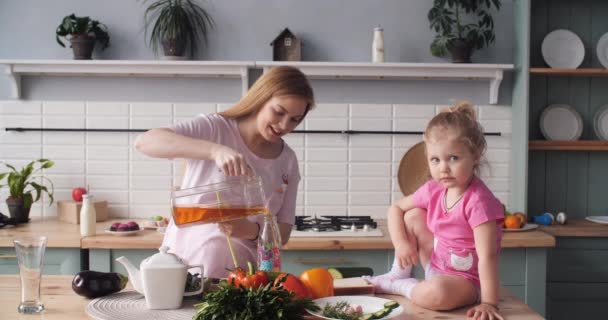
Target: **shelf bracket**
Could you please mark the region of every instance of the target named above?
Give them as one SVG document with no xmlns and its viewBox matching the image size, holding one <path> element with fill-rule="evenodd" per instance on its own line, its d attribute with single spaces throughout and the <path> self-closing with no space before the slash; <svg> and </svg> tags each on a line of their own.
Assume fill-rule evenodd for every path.
<svg viewBox="0 0 608 320">
<path fill-rule="evenodd" d="M 9 81 L 11 98 L 15 99 L 19 99 L 21 96 L 21 76 L 19 73 L 15 73 L 13 69 L 13 64 L 8 64 L 10 65 L 6 65 L 5 72 Z"/>
<path fill-rule="evenodd" d="M 495 73 L 495 77 L 490 80 L 490 84 L 489 101 L 490 104 L 497 104 L 498 100 L 498 96 L 500 85 L 502 81 L 503 77 L 503 71 L 498 69 Z"/>
</svg>

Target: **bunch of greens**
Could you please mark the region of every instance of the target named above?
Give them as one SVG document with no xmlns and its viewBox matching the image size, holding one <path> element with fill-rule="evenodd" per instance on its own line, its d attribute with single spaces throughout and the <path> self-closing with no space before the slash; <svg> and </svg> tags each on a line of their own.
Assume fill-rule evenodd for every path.
<svg viewBox="0 0 608 320">
<path fill-rule="evenodd" d="M 213 319 L 232 320 L 283 320 L 302 319 L 305 309 L 316 311 L 321 310 L 310 298 L 300 299 L 295 299 L 295 294 L 279 287 L 280 281 L 255 288 L 246 288 L 242 286 L 234 286 L 223 280 L 216 291 L 211 292 L 206 295 L 201 303 L 195 305 L 198 310 L 192 320 L 209 320 Z"/>
<path fill-rule="evenodd" d="M 323 309 L 322 315 L 329 318 L 348 320 L 356 320 L 360 319 L 361 314 L 357 313 L 349 313 L 348 311 L 350 304 L 346 301 L 339 301 L 334 305 L 327 303 Z"/>
</svg>

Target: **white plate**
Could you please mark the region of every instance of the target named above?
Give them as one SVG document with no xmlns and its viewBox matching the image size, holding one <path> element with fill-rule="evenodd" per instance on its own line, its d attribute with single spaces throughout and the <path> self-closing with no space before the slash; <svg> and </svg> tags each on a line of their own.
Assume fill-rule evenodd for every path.
<svg viewBox="0 0 608 320">
<path fill-rule="evenodd" d="M 608 104 L 603 106 L 595 113 L 593 121 L 595 135 L 596 134 L 600 140 L 608 140 Z"/>
<path fill-rule="evenodd" d="M 584 59 L 585 54 L 585 50 L 583 42 L 576 34 L 571 31 L 562 29 L 551 31 L 544 39 L 541 48 L 543 58 L 547 64 L 552 68 L 576 69 L 580 66 Z"/>
<path fill-rule="evenodd" d="M 597 57 L 599 61 L 604 67 L 608 69 L 608 32 L 601 36 L 597 43 L 596 49 Z"/>
<path fill-rule="evenodd" d="M 522 228 L 516 229 L 503 228 L 502 230 L 505 232 L 520 232 L 532 230 L 536 229 L 540 226 L 538 224 L 530 223 L 526 223 Z"/>
<path fill-rule="evenodd" d="M 134 235 L 139 232 L 143 230 L 140 228 L 139 230 L 125 231 L 112 231 L 109 229 L 107 229 L 103 230 L 107 233 L 117 236 L 127 236 Z"/>
<path fill-rule="evenodd" d="M 579 113 L 573 107 L 563 104 L 555 104 L 549 106 L 544 109 L 540 117 L 540 127 L 542 135 L 548 140 L 578 140 L 582 134 L 583 128 L 583 122 Z"/>
<path fill-rule="evenodd" d="M 322 311 L 327 303 L 334 304 L 341 301 L 346 301 L 350 304 L 362 305 L 363 313 L 370 313 L 378 311 L 384 308 L 384 303 L 391 301 L 391 300 L 370 296 L 358 295 L 360 296 L 335 296 L 316 299 L 314 301 L 322 310 L 315 312 L 308 310 L 307 311 L 313 315 L 323 319 L 335 320 L 335 318 L 329 318 L 322 315 Z M 388 315 L 379 319 L 391 319 L 395 318 L 405 310 L 400 306 L 391 311 Z"/>
<path fill-rule="evenodd" d="M 608 216 L 589 216 L 585 218 L 585 219 L 589 221 L 601 224 L 608 224 Z"/>
</svg>

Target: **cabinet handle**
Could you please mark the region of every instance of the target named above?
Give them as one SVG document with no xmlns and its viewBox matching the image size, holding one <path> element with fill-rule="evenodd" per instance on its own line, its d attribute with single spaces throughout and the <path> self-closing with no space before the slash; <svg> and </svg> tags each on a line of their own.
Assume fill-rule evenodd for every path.
<svg viewBox="0 0 608 320">
<path fill-rule="evenodd" d="M 310 264 L 316 264 L 335 263 L 349 263 L 353 262 L 347 259 L 296 259 L 293 261 L 297 263 Z"/>
<path fill-rule="evenodd" d="M 0 259 L 15 259 L 16 257 L 16 255 L 4 255 L 0 254 Z"/>
</svg>

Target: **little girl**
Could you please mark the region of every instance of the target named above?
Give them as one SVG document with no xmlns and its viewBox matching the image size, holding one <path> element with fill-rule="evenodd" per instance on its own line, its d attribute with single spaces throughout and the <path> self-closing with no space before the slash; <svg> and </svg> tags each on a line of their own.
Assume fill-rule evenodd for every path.
<svg viewBox="0 0 608 320">
<path fill-rule="evenodd" d="M 498 302 L 499 279 L 498 272 L 498 259 L 502 234 L 500 224 L 504 214 L 501 203 L 477 176 L 480 162 L 486 148 L 486 143 L 481 125 L 477 122 L 474 108 L 470 103 L 462 102 L 434 116 L 425 130 L 424 139 L 429 168 L 432 178 L 414 193 L 395 202 L 388 211 L 388 224 L 390 236 L 395 249 L 395 259 L 391 269 L 387 274 L 365 278 L 375 286 L 377 292 L 404 295 L 416 304 L 431 310 L 448 310 L 475 303 L 480 303 L 467 311 L 467 316 L 477 319 L 503 319 L 499 313 Z M 410 277 L 411 267 L 418 263 L 418 258 L 425 270 L 425 280 L 419 280 Z"/>
</svg>

